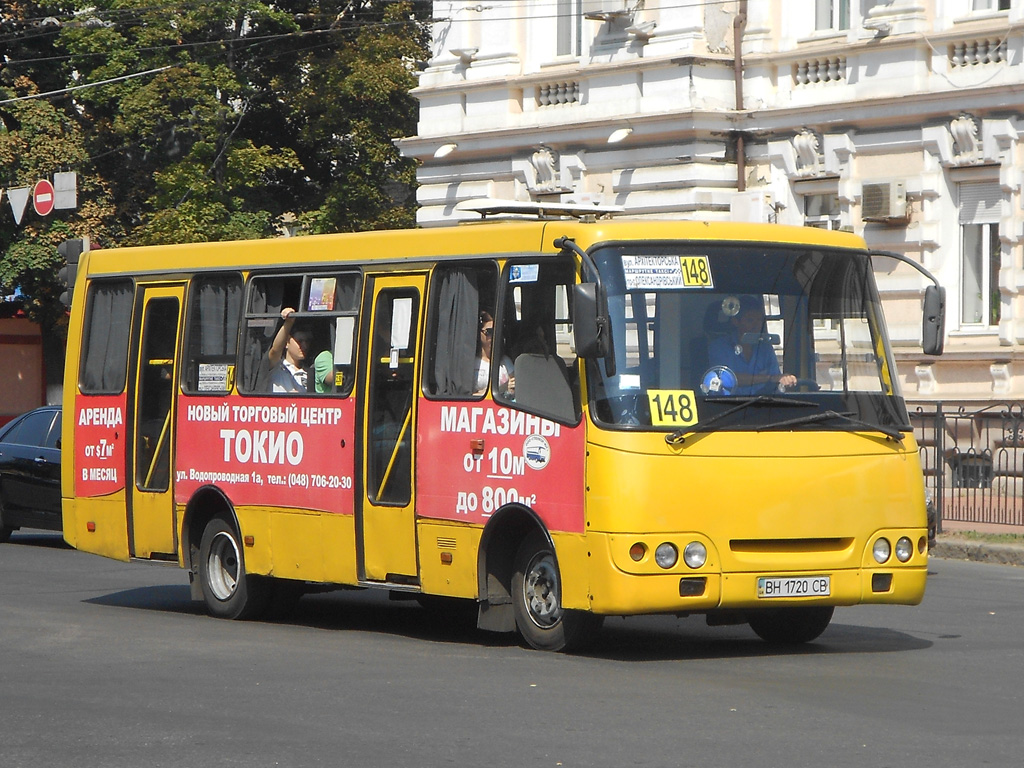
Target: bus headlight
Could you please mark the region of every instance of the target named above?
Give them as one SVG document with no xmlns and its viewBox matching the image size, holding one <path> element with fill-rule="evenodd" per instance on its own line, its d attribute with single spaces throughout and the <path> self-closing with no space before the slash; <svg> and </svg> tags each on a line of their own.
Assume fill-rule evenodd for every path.
<svg viewBox="0 0 1024 768">
<path fill-rule="evenodd" d="M 683 557 L 684 561 L 688 567 L 695 569 L 701 568 L 705 563 L 707 559 L 707 551 L 705 546 L 701 542 L 695 541 L 689 543 L 684 550 Z"/>
<path fill-rule="evenodd" d="M 913 544 L 909 538 L 905 537 L 901 537 L 897 542 L 895 548 L 895 553 L 898 560 L 902 563 L 908 562 L 912 556 L 913 552 Z"/>
<path fill-rule="evenodd" d="M 655 552 L 655 560 L 658 565 L 666 570 L 676 565 L 678 558 L 678 551 L 675 545 L 668 542 L 666 542 L 659 545 Z"/>
<path fill-rule="evenodd" d="M 891 554 L 891 544 L 886 538 L 878 538 L 874 544 L 873 549 L 873 556 L 877 563 L 882 564 L 888 561 Z"/>
</svg>

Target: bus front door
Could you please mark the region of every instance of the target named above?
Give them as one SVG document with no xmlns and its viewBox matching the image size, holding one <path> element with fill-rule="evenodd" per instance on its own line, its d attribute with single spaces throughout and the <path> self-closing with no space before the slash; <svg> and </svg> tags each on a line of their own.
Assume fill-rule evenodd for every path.
<svg viewBox="0 0 1024 768">
<path fill-rule="evenodd" d="M 372 303 L 372 311 L 361 348 L 366 356 L 362 408 L 362 495 L 357 525 L 361 543 L 361 575 L 365 580 L 412 584 L 418 583 L 414 497 L 416 392 L 419 378 L 418 343 L 425 275 L 405 275 L 398 277 L 377 277 L 369 280 L 368 295 Z"/>
<path fill-rule="evenodd" d="M 176 532 L 172 481 L 174 410 L 177 373 L 175 365 L 184 286 L 139 287 L 137 321 L 140 325 L 132 337 L 140 340 L 131 377 L 134 431 L 129 490 L 128 516 L 130 556 L 142 558 L 174 556 L 176 552 Z"/>
</svg>

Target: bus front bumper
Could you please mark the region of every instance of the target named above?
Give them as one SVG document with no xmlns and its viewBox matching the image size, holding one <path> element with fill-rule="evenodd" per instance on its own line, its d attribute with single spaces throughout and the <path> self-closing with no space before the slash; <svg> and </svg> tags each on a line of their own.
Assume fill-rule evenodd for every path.
<svg viewBox="0 0 1024 768">
<path fill-rule="evenodd" d="M 700 613 L 716 610 L 738 610 L 821 605 L 844 606 L 873 603 L 914 605 L 920 603 L 924 596 L 927 574 L 927 557 L 920 558 L 913 564 L 886 567 L 777 569 L 725 571 L 707 565 L 701 569 L 689 570 L 681 563 L 667 572 L 628 573 L 607 559 L 592 557 L 588 564 L 589 586 L 588 605 L 565 605 L 588 609 L 598 614 L 611 615 Z"/>
</svg>

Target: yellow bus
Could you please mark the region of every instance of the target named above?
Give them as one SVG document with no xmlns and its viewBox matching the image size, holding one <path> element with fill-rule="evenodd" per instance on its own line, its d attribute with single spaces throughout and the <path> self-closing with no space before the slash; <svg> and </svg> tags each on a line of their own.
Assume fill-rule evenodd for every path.
<svg viewBox="0 0 1024 768">
<path fill-rule="evenodd" d="M 873 278 L 878 258 L 853 234 L 772 225 L 609 219 L 564 207 L 517 220 L 488 220 L 444 228 L 92 251 L 82 255 L 73 296 L 65 378 L 62 487 L 64 537 L 77 549 L 121 560 L 172 561 L 188 571 L 193 596 L 219 617 L 251 618 L 315 585 L 392 590 L 426 601 L 441 597 L 476 601 L 479 628 L 518 633 L 535 649 L 564 650 L 592 641 L 604 615 L 705 614 L 709 623 L 747 623 L 769 643 L 810 642 L 826 628 L 837 605 L 920 602 L 927 577 L 927 528 L 922 473 Z M 927 286 L 922 338 L 926 353 L 941 353 L 943 291 Z"/>
</svg>

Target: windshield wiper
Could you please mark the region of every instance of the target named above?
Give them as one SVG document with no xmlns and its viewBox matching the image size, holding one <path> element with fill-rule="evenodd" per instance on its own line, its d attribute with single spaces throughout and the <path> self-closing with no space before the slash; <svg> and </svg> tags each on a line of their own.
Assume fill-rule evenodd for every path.
<svg viewBox="0 0 1024 768">
<path fill-rule="evenodd" d="M 835 419 L 839 419 L 853 425 L 863 427 L 871 431 L 880 432 L 896 442 L 902 443 L 904 436 L 900 431 L 894 428 L 867 422 L 854 418 L 851 412 L 838 412 L 830 410 L 821 412 L 774 423 L 760 427 L 758 431 L 788 427 Z"/>
<path fill-rule="evenodd" d="M 740 411 L 753 406 L 763 406 L 816 407 L 818 403 L 804 400 L 787 398 L 770 395 L 762 395 L 754 397 L 743 398 L 734 406 L 698 424 L 695 428 L 688 430 L 677 430 L 665 436 L 665 441 L 672 446 L 684 443 L 687 436 L 700 432 L 706 432 L 714 424 Z"/>
</svg>

